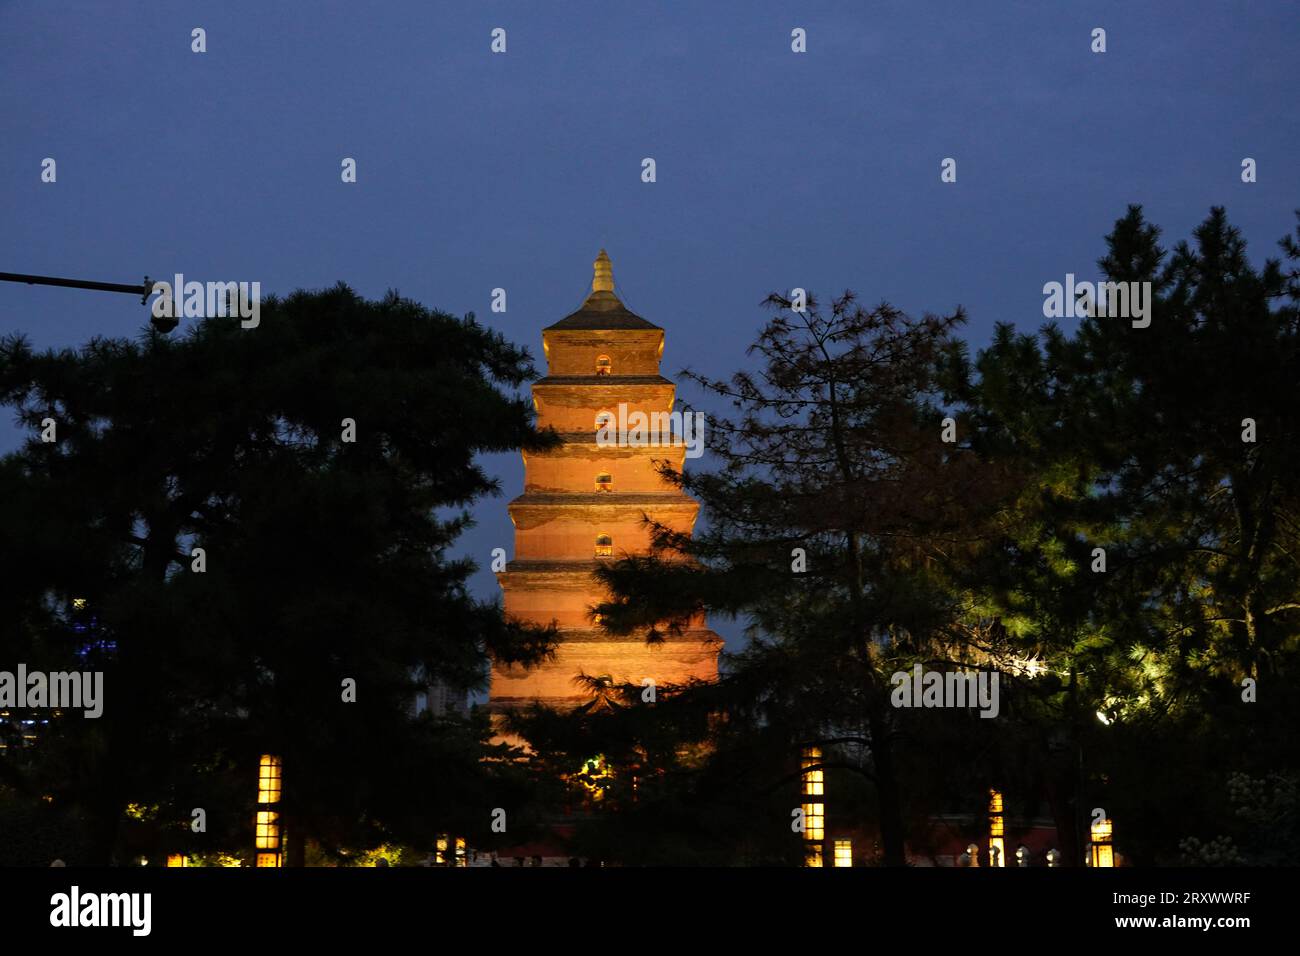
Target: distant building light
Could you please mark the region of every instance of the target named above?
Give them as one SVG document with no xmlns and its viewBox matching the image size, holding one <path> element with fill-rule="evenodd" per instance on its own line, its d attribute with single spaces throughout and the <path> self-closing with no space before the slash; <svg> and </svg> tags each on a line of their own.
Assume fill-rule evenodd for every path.
<svg viewBox="0 0 1300 956">
<path fill-rule="evenodd" d="M 259 810 L 256 815 L 256 839 L 255 848 L 259 850 L 278 850 L 280 845 L 280 839 L 279 816 L 278 812 L 270 810 Z"/>
<path fill-rule="evenodd" d="M 824 771 L 818 766 L 822 761 L 822 752 L 819 747 L 811 746 L 803 749 L 801 756 L 801 766 L 802 794 L 806 796 L 824 796 Z"/>
<path fill-rule="evenodd" d="M 258 808 L 255 820 L 255 866 L 260 867 L 280 867 L 282 863 L 282 833 L 279 812 L 270 807 L 280 802 L 282 794 L 282 761 L 280 757 L 266 753 L 260 757 L 258 777 Z"/>
<path fill-rule="evenodd" d="M 821 803 L 804 803 L 802 806 L 804 818 L 804 835 L 806 841 L 819 842 L 824 839 L 824 813 L 825 805 Z"/>
<path fill-rule="evenodd" d="M 852 841 L 849 839 L 836 839 L 834 842 L 834 867 L 852 867 Z"/>
<path fill-rule="evenodd" d="M 265 804 L 275 803 L 280 801 L 282 790 L 281 776 L 282 772 L 281 758 L 271 755 L 263 755 L 260 760 L 259 769 L 258 803 Z"/>
<path fill-rule="evenodd" d="M 1113 825 L 1111 819 L 1107 818 L 1092 824 L 1091 829 L 1090 866 L 1101 868 L 1114 868 L 1114 862 L 1112 841 L 1113 837 Z"/>
<path fill-rule="evenodd" d="M 1003 799 L 1000 791 L 991 788 L 989 803 L 989 864 L 993 867 L 1006 867 L 1005 857 Z"/>
</svg>

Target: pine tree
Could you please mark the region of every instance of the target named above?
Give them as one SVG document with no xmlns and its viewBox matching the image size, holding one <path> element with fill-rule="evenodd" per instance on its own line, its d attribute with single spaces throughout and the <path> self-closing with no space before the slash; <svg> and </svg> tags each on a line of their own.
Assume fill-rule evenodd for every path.
<svg viewBox="0 0 1300 956">
<path fill-rule="evenodd" d="M 890 705 L 890 674 L 919 660 L 953 663 L 969 641 L 942 565 L 969 546 L 977 518 L 998 493 L 997 477 L 958 442 L 946 442 L 941 373 L 959 346 L 952 336 L 963 314 L 914 320 L 885 304 L 868 311 L 846 292 L 823 312 L 814 298 L 803 312 L 779 294 L 767 300 L 779 311 L 753 344 L 761 367 L 721 382 L 687 373 L 706 390 L 734 404 L 734 419 L 711 418 L 709 448 L 722 461 L 718 470 L 664 474 L 702 500 L 708 529 L 690 539 L 656 527 L 657 554 L 618 562 L 602 574 L 616 598 L 598 608 L 604 627 L 620 633 L 644 632 L 651 641 L 701 609 L 751 620 L 750 646 L 732 658 L 718 687 L 697 689 L 723 715 L 713 742 L 723 760 L 748 764 L 746 776 L 789 781 L 801 747 L 815 742 L 844 752 L 827 763 L 867 781 L 874 795 L 884 863 L 903 865 L 907 814 L 900 788 L 900 713 Z"/>
<path fill-rule="evenodd" d="M 190 850 L 247 848 L 259 754 L 283 757 L 288 844 L 298 860 L 309 837 L 329 852 L 486 825 L 491 807 L 482 760 L 486 726 L 413 719 L 415 687 L 436 679 L 467 689 L 484 683 L 486 654 L 529 661 L 549 649 L 550 635 L 505 624 L 497 607 L 474 600 L 465 587 L 473 565 L 448 553 L 469 521 L 466 506 L 497 488 L 477 462 L 478 454 L 539 445 L 530 407 L 513 391 L 532 374 L 527 353 L 482 327 L 395 297 L 369 303 L 342 286 L 262 303 L 260 326 L 250 330 L 229 319 L 200 320 L 185 336 L 93 340 L 82 348 L 36 353 L 19 337 L 0 347 L 0 396 L 33 435 L 0 465 L 0 521 L 9 539 L 1 557 L 6 657 L 55 670 L 75 659 L 104 672 L 105 711 L 98 721 L 64 714 L 10 767 L 27 796 L 49 795 L 53 807 L 87 827 L 85 859 L 101 863 L 125 853 L 124 808 L 133 804 Z M 74 627 L 74 600 L 95 616 L 94 647 Z M 193 807 L 207 809 L 209 837 L 188 833 Z M 38 436 L 45 418 L 56 420 L 58 442 L 45 444 Z"/>
<path fill-rule="evenodd" d="M 1270 260 L 1257 270 L 1247 261 L 1244 242 L 1219 208 L 1170 255 L 1136 206 L 1115 224 L 1099 266 L 1109 281 L 1151 283 L 1150 326 L 1137 328 L 1127 317 L 1085 316 L 1073 338 L 1050 324 L 1036 338 L 1002 327 L 972 368 L 954 376 L 979 453 L 1017 461 L 1019 470 L 1036 476 L 1006 515 L 1001 538 L 968 573 L 971 587 L 1006 627 L 1042 653 L 1047 676 L 1030 684 L 1039 707 L 1024 712 L 1023 733 L 1036 742 L 1021 751 L 1046 779 L 1069 862 L 1081 858 L 1081 847 L 1069 845 L 1095 805 L 1125 815 L 1132 858 L 1172 860 L 1173 846 L 1198 820 L 1221 816 L 1224 766 L 1263 773 L 1278 760 L 1297 761 L 1284 728 L 1296 707 L 1284 677 L 1295 668 L 1299 589 L 1295 404 L 1300 392 L 1300 327 L 1297 323 L 1295 273 Z M 1269 686 L 1258 705 L 1242 704 L 1246 679 Z M 1298 254 L 1293 241 L 1282 244 L 1293 261 Z"/>
</svg>

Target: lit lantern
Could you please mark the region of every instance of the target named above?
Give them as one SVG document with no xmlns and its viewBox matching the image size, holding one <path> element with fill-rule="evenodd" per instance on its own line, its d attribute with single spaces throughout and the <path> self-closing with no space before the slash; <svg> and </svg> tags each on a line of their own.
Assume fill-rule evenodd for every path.
<svg viewBox="0 0 1300 956">
<path fill-rule="evenodd" d="M 804 820 L 804 828 L 805 840 L 811 842 L 821 842 L 824 838 L 824 803 L 805 803 L 802 805 Z"/>
<path fill-rule="evenodd" d="M 805 848 L 805 866 L 823 867 L 823 849 L 820 844 L 824 837 L 824 803 L 808 801 L 802 804 Z M 824 796 L 824 772 L 819 766 L 823 754 L 819 747 L 811 746 L 803 748 L 801 755 L 801 791 L 804 798 Z"/>
<path fill-rule="evenodd" d="M 994 867 L 1005 867 L 1003 800 L 1001 793 L 995 789 L 991 789 L 989 803 L 989 866 Z"/>
<path fill-rule="evenodd" d="M 822 747 L 805 747 L 800 754 L 800 778 L 801 790 L 806 801 L 803 805 L 803 843 L 805 847 L 803 854 L 803 866 L 822 866 L 822 840 L 826 839 L 826 805 L 819 801 L 815 803 L 806 797 L 822 797 L 826 791 L 822 768 L 818 766 L 822 759 Z"/>
<path fill-rule="evenodd" d="M 1091 836 L 1090 865 L 1094 867 L 1113 868 L 1114 864 L 1112 839 L 1113 835 L 1113 827 L 1112 822 L 1108 817 L 1091 825 Z"/>
<path fill-rule="evenodd" d="M 824 792 L 824 778 L 822 769 L 809 769 L 821 763 L 822 755 L 821 749 L 817 747 L 808 747 L 803 749 L 801 761 L 802 781 L 802 793 L 806 796 L 822 796 Z"/>
<path fill-rule="evenodd" d="M 256 851 L 255 866 L 260 867 L 278 867 L 282 865 L 282 835 L 279 811 L 271 808 L 280 802 L 282 791 L 282 774 L 281 757 L 263 754 L 260 759 L 258 781 L 258 807 L 255 820 L 255 847 Z"/>
<path fill-rule="evenodd" d="M 834 867 L 852 867 L 852 841 L 848 839 L 836 839 L 834 842 Z"/>
<path fill-rule="evenodd" d="M 258 787 L 258 804 L 265 804 L 278 803 L 281 797 L 282 789 L 282 766 L 280 757 L 264 755 L 260 759 Z"/>
</svg>

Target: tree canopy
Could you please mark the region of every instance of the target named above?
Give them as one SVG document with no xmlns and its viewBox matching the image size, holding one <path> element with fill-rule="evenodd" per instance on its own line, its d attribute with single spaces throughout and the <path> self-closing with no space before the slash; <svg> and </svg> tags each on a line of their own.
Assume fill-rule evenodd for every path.
<svg viewBox="0 0 1300 956">
<path fill-rule="evenodd" d="M 79 348 L 36 352 L 19 336 L 0 344 L 0 401 L 14 409 L 29 438 L 0 462 L 0 524 L 7 538 L 0 560 L 4 656 L 38 670 L 102 670 L 105 704 L 99 720 L 67 712 L 41 726 L 36 746 L 20 747 L 13 733 L 4 766 L 6 794 L 30 815 L 33 804 L 76 838 L 66 851 L 76 860 L 105 861 L 129 854 L 249 848 L 258 757 L 267 752 L 283 758 L 288 849 L 300 859 L 308 838 L 330 853 L 404 840 L 429 847 L 436 832 L 470 833 L 487 827 L 488 774 L 505 773 L 496 790 L 525 784 L 484 761 L 487 723 L 414 717 L 415 690 L 439 680 L 454 688 L 482 687 L 488 653 L 527 662 L 549 652 L 551 634 L 503 622 L 498 606 L 475 599 L 465 585 L 473 565 L 448 551 L 469 522 L 468 506 L 498 489 L 476 460 L 479 453 L 545 446 L 528 404 L 515 390 L 533 374 L 528 354 L 493 331 L 393 296 L 372 303 L 341 286 L 263 302 L 260 326 L 244 330 L 236 320 L 205 319 L 173 338 L 148 330 L 137 340 L 98 338 Z M 191 831 L 192 808 L 205 809 L 208 832 Z"/>
<path fill-rule="evenodd" d="M 850 292 L 802 311 L 781 294 L 767 300 L 777 311 L 753 343 L 759 367 L 724 381 L 690 377 L 737 412 L 709 421 L 714 470 L 663 474 L 701 499 L 706 530 L 692 538 L 655 526 L 656 554 L 619 561 L 601 574 L 614 597 L 597 608 L 603 628 L 655 638 L 701 609 L 750 621 L 748 646 L 730 655 L 718 685 L 682 688 L 658 721 L 689 713 L 680 738 L 706 747 L 704 766 L 685 776 L 668 760 L 664 778 L 678 781 L 677 801 L 741 807 L 747 833 L 783 830 L 763 795 L 777 788 L 795 806 L 799 749 L 820 744 L 848 814 L 880 840 L 879 861 L 894 865 L 927 843 L 929 820 L 958 809 L 980 817 L 990 788 L 1016 795 L 1017 813 L 1050 812 L 1068 865 L 1080 865 L 1095 809 L 1116 819 L 1117 846 L 1133 860 L 1157 863 L 1216 858 L 1275 859 L 1259 826 L 1261 802 L 1294 807 L 1296 694 L 1291 688 L 1300 636 L 1300 563 L 1295 408 L 1300 397 L 1300 243 L 1282 240 L 1285 259 L 1251 265 L 1243 239 L 1217 207 L 1191 237 L 1167 252 L 1137 206 L 1115 223 L 1098 266 L 1109 283 L 1151 283 L 1149 325 L 1095 309 L 1069 331 L 1052 322 L 1029 334 L 1005 322 L 975 356 L 957 335 L 963 313 L 912 320 L 886 304 L 867 310 Z M 943 671 L 976 666 L 1002 677 L 1000 718 L 896 708 L 889 699 L 889 675 L 915 665 Z M 628 687 L 626 709 L 593 716 L 639 741 L 646 721 Z M 1282 820 L 1274 836 L 1294 840 L 1294 826 Z M 698 711 L 721 715 L 701 733 Z M 745 838 L 734 833 L 730 853 L 744 854 Z"/>
</svg>

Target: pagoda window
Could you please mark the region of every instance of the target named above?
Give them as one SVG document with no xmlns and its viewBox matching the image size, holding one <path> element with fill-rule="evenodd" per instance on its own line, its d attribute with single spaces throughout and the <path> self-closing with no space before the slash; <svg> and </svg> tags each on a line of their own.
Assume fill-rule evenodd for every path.
<svg viewBox="0 0 1300 956">
<path fill-rule="evenodd" d="M 613 490 L 612 486 L 613 482 L 612 475 L 608 473 L 601 473 L 596 476 L 595 483 L 596 490 L 600 492 L 609 492 Z"/>
<path fill-rule="evenodd" d="M 595 546 L 595 557 L 613 557 L 613 552 L 612 537 L 606 534 L 597 536 Z"/>
<path fill-rule="evenodd" d="M 596 361 L 596 375 L 601 376 L 607 376 L 611 374 L 611 361 L 608 355 L 600 355 Z"/>
</svg>

